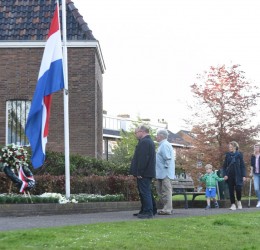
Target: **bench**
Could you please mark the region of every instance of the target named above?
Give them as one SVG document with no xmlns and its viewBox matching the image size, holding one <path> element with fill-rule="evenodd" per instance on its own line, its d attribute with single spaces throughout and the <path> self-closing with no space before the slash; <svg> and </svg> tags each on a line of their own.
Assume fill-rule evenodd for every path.
<svg viewBox="0 0 260 250">
<path fill-rule="evenodd" d="M 172 186 L 173 192 L 172 194 L 173 196 L 178 195 L 182 195 L 184 196 L 185 204 L 185 209 L 188 209 L 188 202 L 187 195 L 192 195 L 191 208 L 192 206 L 194 201 L 197 196 L 204 195 L 205 197 L 205 192 L 201 192 L 195 191 L 195 188 L 193 180 L 189 179 L 174 179 L 172 182 Z"/>
</svg>

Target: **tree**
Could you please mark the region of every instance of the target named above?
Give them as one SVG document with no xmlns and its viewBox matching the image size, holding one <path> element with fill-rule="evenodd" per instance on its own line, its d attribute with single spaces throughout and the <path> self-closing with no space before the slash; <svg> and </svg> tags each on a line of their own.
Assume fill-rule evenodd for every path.
<svg viewBox="0 0 260 250">
<path fill-rule="evenodd" d="M 135 129 L 142 124 L 146 125 L 148 126 L 150 130 L 150 134 L 153 140 L 155 140 L 155 130 L 150 127 L 149 123 L 144 123 L 139 117 L 137 122 L 133 122 L 133 124 L 132 128 L 128 131 L 121 130 L 120 134 L 121 138 L 117 141 L 117 145 L 113 151 L 113 154 L 110 160 L 120 168 L 122 169 L 122 173 L 128 173 L 133 155 L 134 155 L 135 148 L 138 142 L 135 136 Z"/>
<path fill-rule="evenodd" d="M 117 145 L 113 151 L 113 154 L 111 158 L 111 161 L 117 164 L 129 165 L 131 162 L 132 157 L 134 153 L 135 147 L 137 143 L 137 142 L 134 131 L 136 129 L 134 128 L 129 131 L 123 131 L 123 129 L 120 133 L 121 138 L 117 141 Z"/>
<path fill-rule="evenodd" d="M 257 87 L 252 85 L 245 79 L 244 72 L 239 69 L 239 65 L 234 65 L 230 67 L 223 66 L 216 67 L 210 67 L 210 69 L 197 77 L 198 82 L 193 84 L 191 88 L 197 104 L 193 106 L 192 126 L 193 125 L 192 133 L 195 135 L 194 145 L 194 149 L 190 151 L 189 158 L 195 163 L 201 160 L 206 163 L 211 163 L 218 170 L 223 164 L 224 153 L 227 149 L 228 142 L 235 140 L 240 144 L 241 150 L 245 152 L 246 158 L 250 158 L 246 155 L 253 152 L 251 147 L 254 143 L 255 138 L 259 132 L 260 124 L 251 124 L 251 120 L 255 115 L 255 109 L 257 101 L 260 96 Z"/>
</svg>

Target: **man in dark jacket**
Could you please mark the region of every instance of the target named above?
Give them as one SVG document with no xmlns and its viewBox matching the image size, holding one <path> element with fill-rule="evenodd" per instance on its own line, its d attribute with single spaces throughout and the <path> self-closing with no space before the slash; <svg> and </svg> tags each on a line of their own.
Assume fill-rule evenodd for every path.
<svg viewBox="0 0 260 250">
<path fill-rule="evenodd" d="M 135 130 L 136 137 L 139 141 L 136 147 L 134 155 L 131 163 L 130 174 L 137 178 L 137 185 L 141 202 L 142 208 L 138 215 L 137 214 L 138 218 L 152 218 L 154 213 L 152 196 L 151 185 L 152 178 L 155 178 L 155 167 L 156 159 L 155 146 L 149 134 L 149 130 L 146 126 L 142 125 Z"/>
</svg>

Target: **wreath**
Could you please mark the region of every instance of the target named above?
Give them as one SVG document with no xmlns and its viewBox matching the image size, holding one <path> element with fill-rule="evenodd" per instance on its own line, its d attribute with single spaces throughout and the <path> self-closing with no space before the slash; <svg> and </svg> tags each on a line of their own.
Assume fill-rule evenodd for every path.
<svg viewBox="0 0 260 250">
<path fill-rule="evenodd" d="M 24 147 L 13 144 L 11 144 L 2 148 L 0 152 L 0 162 L 2 162 L 3 169 L 8 178 L 10 178 L 16 185 L 20 190 L 21 194 L 28 190 L 33 188 L 35 185 L 35 181 L 32 173 L 29 168 L 28 159 L 28 151 Z M 17 171 L 17 175 L 16 176 L 15 171 Z"/>
<path fill-rule="evenodd" d="M 28 154 L 27 150 L 21 146 L 18 146 L 14 144 L 11 144 L 6 146 L 1 149 L 0 160 L 3 164 L 3 167 L 10 167 L 15 168 L 20 166 L 20 164 L 23 164 L 28 166 L 27 162 Z"/>
</svg>

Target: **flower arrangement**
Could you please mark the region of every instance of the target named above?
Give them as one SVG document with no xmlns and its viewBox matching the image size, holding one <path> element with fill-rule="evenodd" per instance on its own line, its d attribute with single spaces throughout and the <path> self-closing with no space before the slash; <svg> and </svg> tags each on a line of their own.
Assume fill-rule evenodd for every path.
<svg viewBox="0 0 260 250">
<path fill-rule="evenodd" d="M 28 153 L 26 149 L 21 146 L 18 146 L 14 144 L 9 144 L 1 149 L 0 154 L 0 161 L 1 163 L 2 161 L 3 167 L 9 166 L 7 167 L 14 168 L 18 167 L 22 165 L 24 166 L 28 166 L 27 159 L 28 161 Z"/>
<path fill-rule="evenodd" d="M 108 195 L 88 194 L 72 194 L 68 200 L 64 195 L 63 195 L 59 193 L 45 193 L 38 196 L 42 198 L 47 198 L 49 197 L 58 199 L 59 204 L 74 203 L 94 202 L 99 202 L 118 201 L 122 201 L 124 200 L 124 196 L 121 194 Z"/>
<path fill-rule="evenodd" d="M 125 200 L 123 195 L 121 194 L 107 195 L 101 196 L 103 195 L 87 194 L 72 194 L 70 198 L 68 199 L 63 195 L 59 193 L 44 193 L 40 195 L 30 195 L 29 197 L 24 195 L 18 194 L 11 194 L 3 193 L 5 194 L 0 194 L 0 204 L 12 204 L 17 203 L 15 204 L 24 203 L 57 203 L 61 204 L 74 203 L 100 202 L 114 202 L 123 201 Z"/>
<path fill-rule="evenodd" d="M 74 198 L 70 200 L 71 199 L 67 199 L 64 195 L 62 195 L 59 193 L 45 193 L 39 196 L 42 197 L 46 197 L 57 198 L 59 203 L 60 204 L 73 203 L 77 203 L 79 202 L 74 199 Z"/>
<path fill-rule="evenodd" d="M 21 194 L 35 187 L 35 181 L 32 173 L 28 167 L 30 165 L 27 163 L 28 157 L 28 153 L 26 149 L 21 146 L 15 145 L 16 144 L 11 144 L 4 147 L 0 150 L 0 162 L 2 163 L 2 167 L 1 170 L 3 170 L 9 179 L 16 184 L 16 185 L 20 190 Z M 17 174 L 16 176 L 16 172 L 17 170 Z"/>
<path fill-rule="evenodd" d="M 89 194 L 72 194 L 70 198 L 73 199 L 77 200 L 79 203 L 86 202 L 100 202 L 123 201 L 125 199 L 123 194 L 116 194 L 112 195 L 106 194 L 108 195 Z"/>
</svg>

